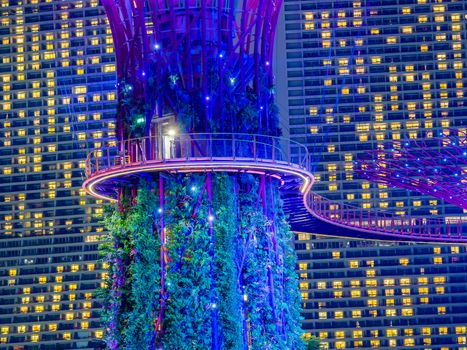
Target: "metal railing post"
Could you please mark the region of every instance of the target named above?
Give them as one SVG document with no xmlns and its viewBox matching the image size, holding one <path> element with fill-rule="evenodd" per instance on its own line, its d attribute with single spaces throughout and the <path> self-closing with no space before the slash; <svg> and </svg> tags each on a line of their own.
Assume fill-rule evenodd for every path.
<svg viewBox="0 0 467 350">
<path fill-rule="evenodd" d="M 273 136 L 272 141 L 272 159 L 273 163 L 277 162 L 275 160 L 275 139 Z"/>
<path fill-rule="evenodd" d="M 253 154 L 255 162 L 257 161 L 257 144 L 256 135 L 253 135 Z"/>
<path fill-rule="evenodd" d="M 236 149 L 235 138 L 235 134 L 232 134 L 232 159 L 235 160 L 236 158 Z"/>
<path fill-rule="evenodd" d="M 212 134 L 209 134 L 208 149 L 208 154 L 212 161 L 213 156 L 212 147 Z"/>
</svg>

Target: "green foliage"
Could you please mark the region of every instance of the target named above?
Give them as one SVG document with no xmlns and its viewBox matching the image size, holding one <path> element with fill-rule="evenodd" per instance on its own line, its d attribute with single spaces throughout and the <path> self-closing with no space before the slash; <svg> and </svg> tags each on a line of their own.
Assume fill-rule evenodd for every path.
<svg viewBox="0 0 467 350">
<path fill-rule="evenodd" d="M 109 348 L 116 349 L 112 344 L 118 344 L 120 349 L 150 349 L 155 345 L 174 350 L 208 349 L 212 347 L 213 324 L 217 324 L 221 348 L 227 350 L 243 350 L 250 343 L 249 348 L 255 350 L 303 349 L 300 325 L 300 298 L 295 267 L 296 260 L 291 244 L 292 236 L 282 211 L 276 181 L 267 186 L 265 210 L 261 199 L 260 180 L 256 175 L 212 174 L 212 202 L 208 201 L 206 174 L 193 175 L 174 175 L 165 181 L 165 202 L 164 211 L 167 257 L 165 277 L 168 296 L 161 334 L 154 334 L 155 321 L 160 310 L 160 261 L 161 245 L 158 234 L 160 215 L 158 208 L 159 199 L 146 182 L 140 184 L 135 202 L 127 201 L 122 214 L 115 208 L 106 211 L 105 222 L 111 234 L 101 246 L 101 252 L 110 266 L 107 287 L 103 293 L 106 308 L 104 312 Z M 209 207 L 213 209 L 213 231 L 210 231 Z"/>
<path fill-rule="evenodd" d="M 104 299 L 104 306 L 102 318 L 107 330 L 107 342 L 110 349 L 117 348 L 117 344 L 126 349 L 142 349 L 147 348 L 152 339 L 154 326 L 153 315 L 158 306 L 160 279 L 160 266 L 159 261 L 160 247 L 158 238 L 154 231 L 153 215 L 156 211 L 156 199 L 147 186 L 144 182 L 140 187 L 136 201 L 136 205 L 124 213 L 120 213 L 117 206 L 105 208 L 104 222 L 109 232 L 100 246 L 100 252 L 109 267 L 106 288 L 100 290 L 99 295 Z"/>
</svg>

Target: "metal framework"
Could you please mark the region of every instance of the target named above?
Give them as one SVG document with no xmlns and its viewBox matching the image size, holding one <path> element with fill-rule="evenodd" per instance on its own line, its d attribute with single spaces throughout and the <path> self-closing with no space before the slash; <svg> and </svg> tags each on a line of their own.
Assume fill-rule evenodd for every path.
<svg viewBox="0 0 467 350">
<path fill-rule="evenodd" d="M 151 124 L 154 118 L 161 118 L 171 113 L 177 115 L 180 109 L 173 87 L 197 98 L 206 105 L 204 119 L 195 125 L 191 125 L 183 131 L 207 132 L 211 130 L 213 118 L 220 121 L 222 132 L 234 132 L 235 126 L 229 115 L 224 115 L 223 108 L 225 96 L 251 91 L 257 95 L 258 117 L 264 132 L 271 129 L 268 111 L 273 81 L 271 67 L 275 29 L 282 0 L 145 0 L 125 1 L 102 0 L 112 31 L 116 53 L 119 100 L 119 113 L 117 129 L 118 140 L 122 141 L 131 137 L 124 124 L 125 116 L 134 113 L 137 106 L 141 109 L 138 113 L 145 113 L 145 136 L 149 136 Z M 132 99 L 129 107 L 124 101 Z M 219 111 L 220 115 L 212 116 L 214 111 Z"/>
<path fill-rule="evenodd" d="M 467 210 L 467 138 L 465 132 L 457 130 L 450 130 L 448 135 L 440 134 L 438 138 L 407 140 L 401 143 L 390 143 L 383 149 L 370 152 L 369 157 L 359 161 L 360 168 L 359 172 L 366 178 L 372 181 L 429 195 Z"/>
</svg>

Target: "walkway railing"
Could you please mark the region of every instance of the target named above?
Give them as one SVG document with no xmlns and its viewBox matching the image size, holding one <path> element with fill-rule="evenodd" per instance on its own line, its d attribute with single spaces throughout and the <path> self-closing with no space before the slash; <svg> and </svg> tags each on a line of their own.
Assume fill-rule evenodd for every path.
<svg viewBox="0 0 467 350">
<path fill-rule="evenodd" d="M 309 155 L 306 147 L 300 144 L 285 138 L 264 135 L 234 134 L 209 134 L 184 134 L 173 136 L 168 135 L 155 137 L 147 137 L 127 140 L 115 146 L 97 149 L 89 154 L 86 161 L 86 176 L 91 177 L 99 173 L 118 168 L 135 166 L 151 162 L 169 162 L 173 161 L 186 162 L 204 161 L 243 160 L 268 163 L 281 163 L 304 169 L 309 169 Z"/>
<path fill-rule="evenodd" d="M 282 137 L 242 134 L 182 134 L 174 136 L 149 137 L 127 140 L 115 146 L 98 149 L 89 154 L 86 163 L 86 174 L 88 178 L 110 171 L 144 165 L 170 163 L 180 163 L 181 167 L 198 162 L 218 162 L 229 162 L 235 167 L 234 161 L 249 163 L 254 171 L 254 164 L 283 165 L 300 169 L 308 172 L 311 167 L 309 154 L 305 146 Z M 348 229 L 400 238 L 407 238 L 444 241 L 467 241 L 467 218 L 454 219 L 436 218 L 403 215 L 372 209 L 366 209 L 327 199 L 309 191 L 304 200 L 304 204 L 309 212 L 319 219 Z"/>
<path fill-rule="evenodd" d="M 467 218 L 452 219 L 436 218 L 430 218 L 417 216 L 401 215 L 389 212 L 381 211 L 374 209 L 366 209 L 330 200 L 311 192 L 308 194 L 307 203 L 308 209 L 317 217 L 325 221 L 345 227 L 361 231 L 378 233 L 402 237 L 408 237 L 451 241 L 463 239 L 467 242 Z"/>
</svg>

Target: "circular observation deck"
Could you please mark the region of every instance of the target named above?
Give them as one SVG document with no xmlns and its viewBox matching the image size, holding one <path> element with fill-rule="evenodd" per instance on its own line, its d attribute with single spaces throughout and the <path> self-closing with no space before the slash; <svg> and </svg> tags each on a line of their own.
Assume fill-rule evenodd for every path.
<svg viewBox="0 0 467 350">
<path fill-rule="evenodd" d="M 91 195 L 106 200 L 116 200 L 117 191 L 122 185 L 134 183 L 146 175 L 162 172 L 178 173 L 223 172 L 235 173 L 266 174 L 280 180 L 283 186 L 293 189 L 297 189 L 304 195 L 309 192 L 314 181 L 314 177 L 309 171 L 309 155 L 306 147 L 285 138 L 263 135 L 235 134 L 209 134 L 192 134 L 170 135 L 125 140 L 121 148 L 116 146 L 97 149 L 91 152 L 86 159 L 86 179 L 82 187 Z"/>
</svg>

